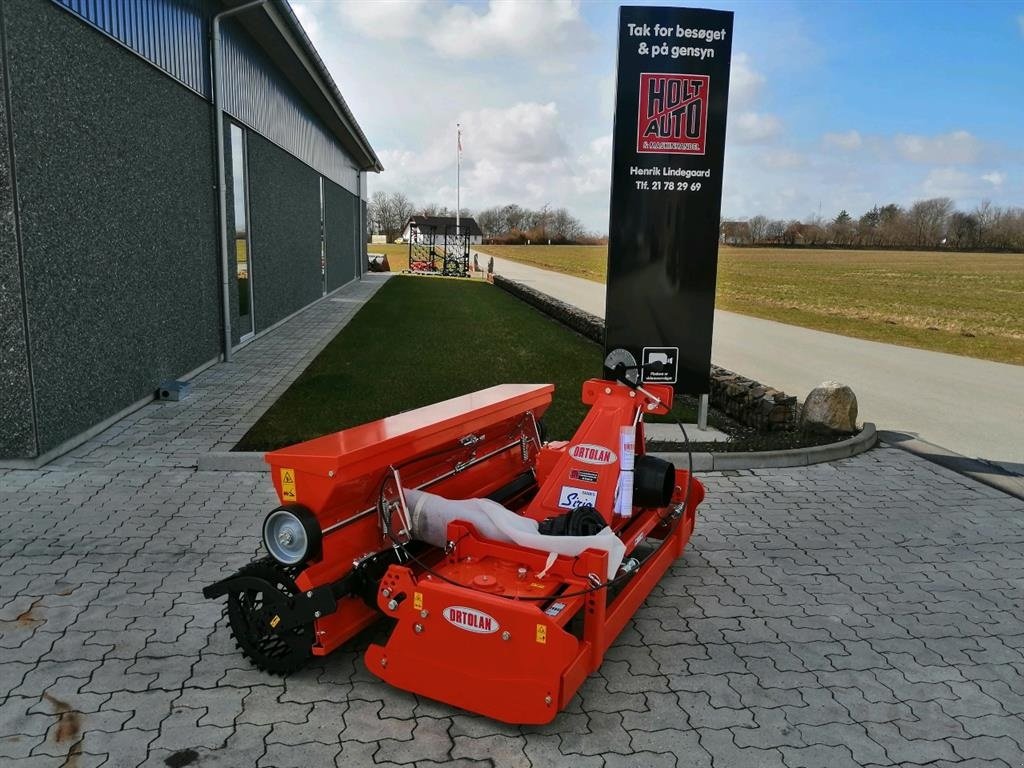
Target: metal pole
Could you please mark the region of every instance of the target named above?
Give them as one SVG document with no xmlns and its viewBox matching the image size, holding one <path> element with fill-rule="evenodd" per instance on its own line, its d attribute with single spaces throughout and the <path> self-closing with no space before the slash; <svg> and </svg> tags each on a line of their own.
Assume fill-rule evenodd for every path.
<svg viewBox="0 0 1024 768">
<path fill-rule="evenodd" d="M 224 122 L 221 102 L 222 96 L 222 55 L 220 25 L 222 19 L 266 3 L 269 0 L 251 0 L 244 4 L 215 14 L 212 21 L 212 64 L 213 103 L 215 114 L 215 138 L 217 160 L 218 186 L 219 228 L 221 259 L 223 338 L 223 356 L 225 362 L 230 362 L 232 349 L 230 290 L 230 251 L 227 228 L 226 163 L 224 147 Z"/>
<path fill-rule="evenodd" d="M 703 394 L 699 397 L 697 427 L 701 430 L 706 430 L 707 428 L 709 401 L 709 394 Z"/>
<path fill-rule="evenodd" d="M 460 211 L 461 207 L 460 200 L 461 155 L 461 125 L 457 122 L 457 193 L 456 216 L 456 235 L 460 234 Z"/>
<path fill-rule="evenodd" d="M 363 172 L 357 169 L 357 225 L 358 229 L 357 246 L 357 252 L 356 256 L 357 264 L 356 276 L 361 279 L 367 268 L 366 258 L 362 257 L 367 236 L 365 223 L 363 217 L 362 194 Z"/>
</svg>

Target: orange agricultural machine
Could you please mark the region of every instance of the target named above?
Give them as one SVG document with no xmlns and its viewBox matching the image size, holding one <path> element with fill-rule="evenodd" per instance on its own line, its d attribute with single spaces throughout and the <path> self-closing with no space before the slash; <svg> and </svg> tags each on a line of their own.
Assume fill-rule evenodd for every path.
<svg viewBox="0 0 1024 768">
<path fill-rule="evenodd" d="M 644 415 L 668 413 L 674 395 L 670 385 L 638 385 L 637 371 L 619 362 L 618 381 L 594 379 L 583 383 L 582 399 L 591 409 L 571 441 L 543 442 L 541 420 L 552 399 L 553 385 L 504 384 L 267 454 L 281 505 L 268 514 L 262 530 L 269 555 L 203 591 L 206 598 L 228 597 L 228 618 L 241 651 L 263 670 L 284 674 L 300 668 L 311 656 L 324 656 L 382 617 L 392 620 L 385 644 L 370 646 L 364 658 L 368 669 L 392 685 L 508 723 L 547 723 L 567 704 L 585 678 L 600 666 L 605 652 L 688 541 L 705 489 L 690 473 L 644 453 Z"/>
</svg>

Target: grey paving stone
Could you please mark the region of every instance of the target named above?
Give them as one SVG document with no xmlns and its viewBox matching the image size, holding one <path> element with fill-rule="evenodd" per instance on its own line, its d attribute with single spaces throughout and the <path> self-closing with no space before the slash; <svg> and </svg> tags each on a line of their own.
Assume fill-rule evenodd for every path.
<svg viewBox="0 0 1024 768">
<path fill-rule="evenodd" d="M 782 768 L 786 766 L 782 752 L 777 749 L 761 749 L 752 747 L 742 748 L 736 745 L 731 730 L 714 730 L 700 729 L 698 733 L 701 747 L 712 756 L 713 764 L 717 765 L 738 766 L 756 766 L 760 768 L 773 768 L 777 766 Z"/>
<path fill-rule="evenodd" d="M 332 765 L 341 749 L 340 744 L 326 744 L 314 741 L 292 745 L 276 742 L 268 742 L 264 753 L 255 765 L 270 768 L 308 768 L 312 766 Z"/>
<path fill-rule="evenodd" d="M 404 740 L 385 738 L 380 739 L 380 748 L 375 757 L 378 762 L 389 762 L 403 764 L 421 761 L 447 762 L 454 746 L 452 738 L 448 732 L 451 723 L 448 718 L 438 719 L 426 717 L 421 717 L 416 720 L 410 739 Z"/>
<path fill-rule="evenodd" d="M 560 751 L 565 755 L 576 755 L 595 756 L 624 749 L 629 740 L 629 734 L 623 729 L 621 715 L 605 713 L 594 713 L 589 716 L 588 733 L 566 733 L 561 735 Z"/>
<path fill-rule="evenodd" d="M 525 752 L 526 738 L 522 736 L 489 735 L 480 737 L 454 736 L 451 758 L 472 760 L 510 768 L 532 768 L 531 763 Z"/>
<path fill-rule="evenodd" d="M 412 739 L 415 726 L 419 719 L 430 719 L 420 717 L 413 719 L 381 718 L 380 714 L 383 704 L 379 701 L 369 702 L 355 699 L 347 703 L 348 707 L 343 716 L 344 724 L 342 739 L 346 741 L 351 740 L 366 742 L 376 742 L 384 740 L 395 741 L 395 740 L 408 741 Z"/>
<path fill-rule="evenodd" d="M 257 524 L 276 497 L 261 473 L 196 471 L 200 453 L 228 449 L 351 316 L 352 303 L 323 302 L 196 378 L 192 399 L 145 407 L 73 452 L 41 470 L 0 470 L 0 671 L 0 764 L 53 765 L 157 766 L 180 750 L 196 750 L 198 765 L 500 765 L 520 766 L 685 765 L 744 768 L 755 765 L 822 766 L 918 764 L 1019 765 L 1024 761 L 1024 618 L 1019 590 L 1024 574 L 1024 504 L 899 451 L 878 450 L 827 466 L 705 474 L 709 494 L 687 553 L 668 572 L 564 711 L 548 726 L 505 725 L 388 687 L 362 667 L 363 640 L 284 680 L 257 672 L 241 657 L 227 632 L 222 603 L 202 600 L 201 587 L 248 562 L 260 549 Z M 81 719 L 76 739 L 56 742 L 58 714 L 42 694 L 64 701 Z M 345 288 L 347 297 L 369 296 L 376 286 L 368 283 Z"/>
<path fill-rule="evenodd" d="M 873 764 L 891 765 L 887 752 L 880 743 L 873 739 L 864 726 L 856 723 L 831 723 L 822 725 L 798 725 L 797 729 L 807 745 L 818 745 L 848 748 L 857 762 L 862 765 Z"/>
<path fill-rule="evenodd" d="M 863 768 L 864 764 L 857 762 L 848 748 L 844 746 L 828 746 L 820 744 L 796 748 L 784 746 L 780 748 L 785 764 L 791 768 Z"/>
</svg>

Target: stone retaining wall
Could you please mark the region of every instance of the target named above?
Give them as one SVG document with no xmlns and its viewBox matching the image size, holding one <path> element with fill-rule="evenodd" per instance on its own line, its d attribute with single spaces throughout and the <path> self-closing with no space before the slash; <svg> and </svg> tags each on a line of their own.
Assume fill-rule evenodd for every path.
<svg viewBox="0 0 1024 768">
<path fill-rule="evenodd" d="M 764 431 L 795 429 L 798 423 L 799 407 L 796 396 L 788 396 L 783 392 L 720 367 L 711 365 L 709 402 L 719 410 L 745 425 Z"/>
<path fill-rule="evenodd" d="M 560 322 L 585 337 L 603 345 L 605 332 L 603 319 L 552 297 L 523 284 L 495 274 L 492 278 L 494 284 Z"/>
<path fill-rule="evenodd" d="M 709 403 L 741 424 L 767 431 L 796 428 L 798 422 L 799 406 L 796 397 L 725 369 L 711 365 Z M 604 321 L 600 318 L 525 285 L 498 275 L 493 275 L 493 284 L 531 305 L 587 338 L 604 345 Z"/>
</svg>

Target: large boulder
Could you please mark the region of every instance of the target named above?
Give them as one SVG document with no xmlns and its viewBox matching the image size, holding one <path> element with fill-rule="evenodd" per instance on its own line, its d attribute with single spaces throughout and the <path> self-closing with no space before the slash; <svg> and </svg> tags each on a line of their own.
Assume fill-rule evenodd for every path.
<svg viewBox="0 0 1024 768">
<path fill-rule="evenodd" d="M 821 434 L 848 434 L 856 431 L 857 410 L 857 398 L 849 386 L 833 381 L 826 381 L 811 391 L 804 402 L 801 419 L 801 428 L 805 431 Z"/>
</svg>

